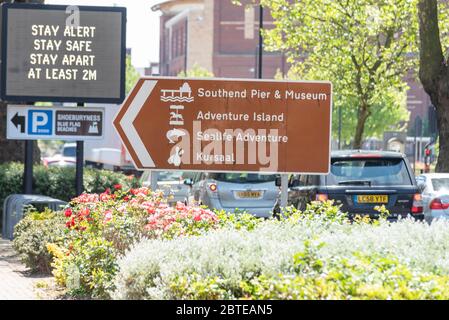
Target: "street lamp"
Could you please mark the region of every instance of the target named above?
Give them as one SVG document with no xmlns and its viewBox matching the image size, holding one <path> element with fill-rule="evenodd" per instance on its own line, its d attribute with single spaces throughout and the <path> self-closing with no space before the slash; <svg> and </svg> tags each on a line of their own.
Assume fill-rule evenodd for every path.
<svg viewBox="0 0 449 320">
<path fill-rule="evenodd" d="M 341 150 L 341 139 L 342 121 L 342 105 L 339 106 L 338 115 L 338 150 Z"/>
<path fill-rule="evenodd" d="M 259 36 L 258 55 L 258 78 L 262 80 L 263 74 L 262 75 L 263 60 L 263 38 L 262 34 L 263 24 L 263 16 L 264 12 L 263 7 L 260 3 L 259 8 Z"/>
</svg>

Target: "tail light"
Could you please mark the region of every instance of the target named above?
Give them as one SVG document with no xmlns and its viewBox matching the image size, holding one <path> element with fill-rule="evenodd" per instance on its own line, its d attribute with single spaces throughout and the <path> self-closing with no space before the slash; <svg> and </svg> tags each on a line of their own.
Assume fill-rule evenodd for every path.
<svg viewBox="0 0 449 320">
<path fill-rule="evenodd" d="M 318 201 L 324 202 L 328 200 L 328 196 L 327 194 L 319 193 L 317 194 L 316 195 L 315 200 Z"/>
<path fill-rule="evenodd" d="M 443 203 L 440 198 L 436 198 L 432 200 L 429 206 L 431 210 L 444 210 L 449 208 L 449 203 Z"/>
<path fill-rule="evenodd" d="M 423 212 L 423 207 L 422 196 L 420 193 L 416 193 L 413 198 L 413 202 L 411 210 L 412 214 L 418 214 Z"/>
<path fill-rule="evenodd" d="M 217 191 L 217 185 L 214 183 L 209 183 L 208 186 L 210 191 L 215 192 Z"/>
</svg>

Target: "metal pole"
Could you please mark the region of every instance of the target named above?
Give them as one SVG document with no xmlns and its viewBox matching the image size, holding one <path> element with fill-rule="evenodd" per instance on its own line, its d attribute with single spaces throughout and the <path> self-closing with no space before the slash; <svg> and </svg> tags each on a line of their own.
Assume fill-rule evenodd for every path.
<svg viewBox="0 0 449 320">
<path fill-rule="evenodd" d="M 258 78 L 262 80 L 263 74 L 262 70 L 263 68 L 263 37 L 262 32 L 264 21 L 263 23 L 264 16 L 263 18 L 264 13 L 263 6 L 259 4 L 259 33 L 258 60 Z"/>
<path fill-rule="evenodd" d="M 76 141 L 76 182 L 75 180 L 76 195 L 80 195 L 82 194 L 84 190 L 83 183 L 83 176 L 84 154 L 84 142 L 82 141 Z M 79 107 L 83 107 L 85 103 L 78 103 L 77 106 Z"/>
<path fill-rule="evenodd" d="M 24 167 L 23 186 L 23 190 L 24 194 L 32 194 L 33 190 L 32 186 L 33 176 L 33 153 L 34 149 L 33 144 L 34 140 L 26 140 L 25 143 L 25 152 Z"/>
<path fill-rule="evenodd" d="M 263 78 L 263 37 L 262 32 L 264 21 L 264 13 L 263 6 L 259 4 L 259 34 L 258 57 L 258 78 L 261 79 Z M 286 207 L 288 202 L 288 174 L 281 174 L 281 193 L 280 204 L 281 208 Z"/>
<path fill-rule="evenodd" d="M 339 112 L 338 129 L 338 150 L 341 150 L 341 138 L 342 116 L 342 107 L 340 104 L 339 108 Z"/>
<path fill-rule="evenodd" d="M 281 208 L 285 208 L 287 206 L 288 202 L 288 174 L 281 174 L 281 199 L 280 204 Z"/>
<path fill-rule="evenodd" d="M 258 44 L 255 51 L 255 57 L 254 74 L 254 78 L 257 79 L 259 78 L 259 48 L 259 44 Z"/>
<path fill-rule="evenodd" d="M 153 191 L 157 190 L 157 184 L 159 172 L 152 170 L 150 174 L 151 178 L 151 182 L 150 187 L 151 185 L 151 190 Z"/>
<path fill-rule="evenodd" d="M 413 173 L 416 174 L 416 161 L 417 145 L 417 123 L 415 120 L 415 128 L 414 141 L 414 145 L 413 162 Z"/>
</svg>

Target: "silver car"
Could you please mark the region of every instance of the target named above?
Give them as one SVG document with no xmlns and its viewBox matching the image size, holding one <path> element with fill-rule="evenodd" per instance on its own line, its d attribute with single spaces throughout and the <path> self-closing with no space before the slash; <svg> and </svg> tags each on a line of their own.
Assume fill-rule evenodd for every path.
<svg viewBox="0 0 449 320">
<path fill-rule="evenodd" d="M 423 174 L 415 178 L 422 193 L 423 206 L 425 220 L 430 223 L 433 219 L 440 218 L 449 219 L 449 173 L 433 173 L 429 174 Z"/>
<path fill-rule="evenodd" d="M 185 172 L 179 171 L 163 171 L 159 172 L 153 171 L 145 171 L 142 176 L 140 180 L 143 186 L 150 188 L 152 187 L 152 179 L 154 179 L 153 184 L 155 183 L 154 189 L 163 191 L 165 196 L 169 198 L 168 203 L 172 205 L 176 204 L 178 201 L 183 202 L 188 198 L 190 187 L 184 183 L 186 178 L 193 176 Z"/>
<path fill-rule="evenodd" d="M 276 175 L 270 174 L 230 173 L 207 173 L 201 172 L 194 175 L 192 180 L 186 180 L 186 183 L 191 186 L 189 197 L 187 200 L 190 203 L 197 203 L 205 205 L 211 209 L 224 210 L 228 212 L 247 212 L 259 217 L 268 217 L 272 216 L 272 211 L 279 194 L 279 188 L 275 186 Z"/>
</svg>

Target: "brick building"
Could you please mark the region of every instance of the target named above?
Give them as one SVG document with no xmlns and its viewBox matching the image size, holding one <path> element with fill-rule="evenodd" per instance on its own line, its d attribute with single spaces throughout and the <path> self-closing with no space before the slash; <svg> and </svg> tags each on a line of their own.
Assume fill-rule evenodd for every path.
<svg viewBox="0 0 449 320">
<path fill-rule="evenodd" d="M 257 50 L 259 30 L 258 26 L 259 14 L 257 7 L 234 6 L 230 0 L 172 0 L 153 6 L 152 11 L 162 11 L 160 31 L 160 69 L 161 75 L 174 76 L 183 70 L 190 69 L 196 64 L 214 73 L 215 77 L 246 78 L 255 78 L 257 73 Z M 277 70 L 287 72 L 284 55 L 277 53 L 264 53 L 264 61 L 263 74 L 264 78 L 273 78 Z M 271 14 L 264 12 L 264 26 L 269 27 L 272 22 Z"/>
<path fill-rule="evenodd" d="M 192 68 L 196 64 L 213 72 L 216 77 L 245 78 L 255 78 L 257 73 L 257 51 L 259 28 L 258 29 L 259 11 L 257 7 L 237 6 L 232 4 L 232 0 L 173 0 L 163 2 L 152 7 L 152 11 L 161 11 L 160 24 L 160 74 L 164 76 L 175 76 L 181 71 Z M 430 99 L 417 81 L 410 78 L 408 82 L 410 89 L 407 94 L 407 107 L 410 112 L 409 126 L 413 125 L 415 117 L 419 116 L 426 122 Z M 273 78 L 277 71 L 285 73 L 289 70 L 282 53 L 264 53 L 263 78 Z M 265 10 L 264 27 L 268 29 L 273 22 L 270 13 Z M 243 3 L 249 3 L 249 0 L 244 0 Z"/>
</svg>

